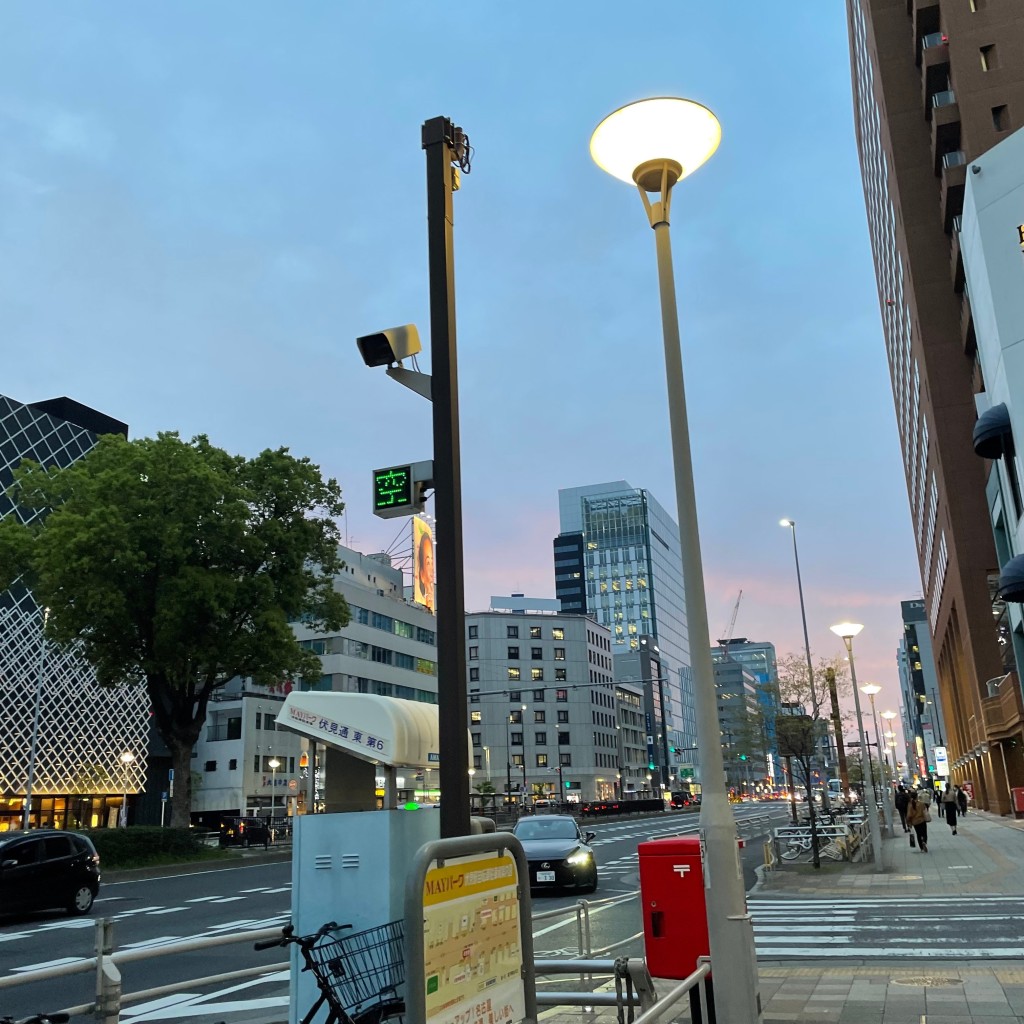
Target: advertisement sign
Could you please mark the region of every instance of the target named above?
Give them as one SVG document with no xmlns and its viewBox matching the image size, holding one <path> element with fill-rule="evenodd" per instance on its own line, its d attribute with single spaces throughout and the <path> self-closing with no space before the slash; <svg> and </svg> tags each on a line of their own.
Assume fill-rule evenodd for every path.
<svg viewBox="0 0 1024 1024">
<path fill-rule="evenodd" d="M 435 609 L 433 533 L 430 525 L 421 517 L 413 517 L 413 596 L 414 602 L 423 606 L 432 613 Z"/>
<path fill-rule="evenodd" d="M 945 746 L 937 745 L 933 747 L 934 763 L 937 775 L 943 778 L 948 778 L 950 773 L 948 763 L 947 750 Z"/>
<path fill-rule="evenodd" d="M 525 1018 L 526 1012 L 517 863 L 512 854 L 505 850 L 434 861 L 426 873 L 422 889 L 425 1004 L 427 1024 L 517 1024 Z"/>
</svg>

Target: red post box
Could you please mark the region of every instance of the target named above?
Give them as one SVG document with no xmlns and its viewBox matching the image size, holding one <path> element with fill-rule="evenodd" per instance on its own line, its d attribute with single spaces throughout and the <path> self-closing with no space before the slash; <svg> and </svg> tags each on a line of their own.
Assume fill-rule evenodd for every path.
<svg viewBox="0 0 1024 1024">
<path fill-rule="evenodd" d="M 1013 808 L 1016 818 L 1024 817 L 1024 788 L 1011 788 L 1011 792 L 1013 804 Z"/>
<path fill-rule="evenodd" d="M 696 969 L 698 957 L 710 955 L 700 841 L 699 837 L 671 837 L 638 844 L 641 901 L 647 965 L 652 977 L 682 980 Z"/>
</svg>

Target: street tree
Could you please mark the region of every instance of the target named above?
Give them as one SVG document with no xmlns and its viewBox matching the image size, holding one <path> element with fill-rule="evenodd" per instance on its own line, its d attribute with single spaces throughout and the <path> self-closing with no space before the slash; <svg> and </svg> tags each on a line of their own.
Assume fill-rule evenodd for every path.
<svg viewBox="0 0 1024 1024">
<path fill-rule="evenodd" d="M 349 622 L 348 604 L 334 589 L 332 577 L 341 570 L 336 519 L 344 509 L 337 481 L 323 479 L 317 466 L 282 449 L 266 450 L 251 459 L 229 454 L 201 435 L 185 442 L 174 432 L 129 442 L 119 435 L 104 435 L 84 457 L 63 470 L 23 461 L 8 492 L 18 512 L 0 521 L 0 587 L 29 585 L 38 603 L 49 610 L 45 628 L 49 641 L 79 649 L 96 671 L 99 684 L 109 687 L 145 683 L 157 730 L 170 751 L 176 778 L 170 824 L 187 827 L 190 819 L 191 752 L 202 730 L 210 697 L 233 677 L 251 677 L 261 683 L 321 675 L 318 658 L 297 645 L 289 622 L 300 619 L 313 629 L 337 630 Z"/>
</svg>

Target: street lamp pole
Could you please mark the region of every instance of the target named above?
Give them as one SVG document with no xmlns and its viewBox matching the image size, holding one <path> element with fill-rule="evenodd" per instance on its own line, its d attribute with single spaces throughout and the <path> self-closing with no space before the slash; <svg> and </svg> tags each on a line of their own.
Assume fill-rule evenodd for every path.
<svg viewBox="0 0 1024 1024">
<path fill-rule="evenodd" d="M 933 717 L 935 728 L 938 738 L 938 742 L 940 746 L 945 746 L 942 736 L 940 717 L 940 710 L 935 689 L 931 687 L 932 699 L 932 704 L 934 711 Z"/>
<path fill-rule="evenodd" d="M 881 718 L 887 722 L 888 730 L 885 734 L 888 746 L 892 753 L 894 785 L 900 785 L 900 780 L 896 760 L 896 745 L 895 734 L 892 730 L 892 721 L 898 717 L 897 713 L 890 710 L 886 710 L 881 713 Z"/>
<path fill-rule="evenodd" d="M 120 823 L 121 827 L 127 827 L 127 803 L 128 781 L 128 767 L 135 759 L 134 753 L 130 751 L 125 751 L 119 756 L 123 766 L 122 771 L 122 784 L 123 796 L 120 816 Z"/>
<path fill-rule="evenodd" d="M 867 684 L 860 689 L 870 697 L 872 715 L 875 731 L 876 748 L 879 754 L 879 771 L 882 776 L 888 772 L 888 763 L 882 752 L 882 741 L 877 718 L 875 702 L 875 696 L 882 688 L 876 684 Z M 881 777 L 878 782 L 885 787 L 881 794 L 886 825 L 890 835 L 894 835 L 894 810 L 891 805 L 892 789 Z"/>
<path fill-rule="evenodd" d="M 696 640 L 691 648 L 697 738 L 702 760 L 702 802 L 699 822 L 702 834 L 706 909 L 712 962 L 728 966 L 730 981 L 716 990 L 716 1016 L 733 1024 L 753 1024 L 760 1019 L 758 977 L 751 918 L 746 907 L 744 886 L 737 854 L 736 824 L 726 791 L 703 573 L 669 230 L 671 191 L 676 182 L 699 168 L 716 151 L 722 133 L 716 116 L 702 105 L 677 98 L 658 98 L 632 103 L 612 113 L 599 124 L 591 139 L 591 155 L 600 167 L 616 177 L 636 185 L 655 234 L 678 520 L 689 634 Z"/>
<path fill-rule="evenodd" d="M 872 859 L 876 871 L 884 871 L 877 803 L 874 798 L 874 784 L 871 760 L 864 729 L 853 652 L 853 640 L 863 629 L 862 624 L 843 622 L 830 627 L 832 632 L 843 639 L 848 655 L 862 755 L 867 751 L 867 758 L 861 761 L 864 766 L 866 787 L 864 789 L 872 794 L 867 814 L 872 845 Z"/>
<path fill-rule="evenodd" d="M 281 766 L 281 762 L 275 757 L 273 757 L 267 762 L 272 772 L 272 789 L 270 810 L 269 819 L 273 823 L 276 799 L 276 771 Z"/>
<path fill-rule="evenodd" d="M 512 713 L 510 709 L 506 715 L 506 753 L 507 765 L 506 794 L 506 809 L 510 809 L 511 805 L 511 770 L 512 766 L 511 757 L 511 751 L 510 728 L 512 717 Z"/>
<path fill-rule="evenodd" d="M 22 829 L 27 830 L 30 825 L 31 810 L 38 746 L 38 740 L 44 683 L 44 672 L 46 645 L 45 629 L 48 620 L 49 608 L 41 608 L 42 620 L 40 638 L 40 649 L 36 680 L 33 720 L 26 779 L 26 790 L 22 816 Z"/>
</svg>

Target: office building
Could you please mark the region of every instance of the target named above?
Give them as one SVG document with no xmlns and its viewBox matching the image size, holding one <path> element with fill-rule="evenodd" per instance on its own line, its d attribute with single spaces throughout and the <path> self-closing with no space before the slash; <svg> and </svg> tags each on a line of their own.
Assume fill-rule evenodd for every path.
<svg viewBox="0 0 1024 1024">
<path fill-rule="evenodd" d="M 904 633 L 898 647 L 897 660 L 900 683 L 901 704 L 904 710 L 904 732 L 908 750 L 907 773 L 911 778 L 916 773 L 921 779 L 935 772 L 934 747 L 944 745 L 945 736 L 932 646 L 923 599 L 900 602 Z"/>
<path fill-rule="evenodd" d="M 848 0 L 854 115 L 873 258 L 928 625 L 933 638 L 939 690 L 953 749 L 972 750 L 981 734 L 971 735 L 971 720 L 983 731 L 982 699 L 989 680 L 1001 674 L 1001 658 L 992 607 L 993 578 L 998 566 L 986 507 L 984 467 L 972 452 L 971 433 L 976 416 L 973 395 L 979 388 L 974 319 L 964 281 L 960 231 L 965 182 L 977 158 L 1010 133 L 1024 118 L 1024 20 L 1018 0 Z M 993 760 L 979 764 L 978 803 L 985 808 L 992 785 Z"/>
<path fill-rule="evenodd" d="M 713 664 L 718 719 L 720 728 L 722 753 L 727 785 L 731 795 L 738 797 L 753 797 L 756 784 L 764 782 L 767 770 L 764 718 L 760 713 L 756 681 L 752 673 L 738 661 L 727 658 L 716 658 Z"/>
<path fill-rule="evenodd" d="M 615 682 L 639 684 L 645 688 L 645 726 L 651 738 L 652 781 L 656 792 L 668 791 L 685 768 L 699 780 L 692 676 L 678 525 L 649 491 L 620 481 L 559 490 L 560 533 L 554 540 L 555 587 L 563 611 L 590 615 L 610 632 Z"/>
<path fill-rule="evenodd" d="M 21 826 L 35 711 L 38 699 L 39 721 L 30 822 L 31 826 L 100 827 L 115 825 L 126 794 L 131 798 L 144 787 L 149 736 L 148 699 L 144 686 L 100 688 L 94 671 L 80 655 L 42 641 L 43 612 L 28 589 L 18 583 L 0 595 L 0 772 L 0 831 Z M 89 452 L 101 434 L 117 433 L 127 436 L 127 425 L 65 397 L 26 405 L 0 394 L 0 517 L 17 516 L 27 523 L 41 513 L 15 506 L 4 492 L 13 480 L 13 471 L 24 458 L 48 467 L 67 467 Z"/>
<path fill-rule="evenodd" d="M 523 802 L 542 796 L 553 798 L 557 793 L 570 802 L 615 798 L 620 772 L 616 694 L 613 679 L 610 631 L 587 615 L 562 613 L 559 601 L 515 595 L 491 598 L 489 611 L 466 614 L 466 631 L 469 713 L 475 788 L 487 781 L 495 792 Z"/>
<path fill-rule="evenodd" d="M 349 624 L 335 634 L 316 633 L 300 622 L 291 624 L 299 644 L 320 657 L 321 675 L 316 680 L 285 680 L 273 686 L 260 685 L 251 679 L 235 679 L 216 692 L 208 707 L 205 732 L 197 745 L 196 770 L 199 784 L 193 787 L 193 816 L 214 828 L 220 815 L 283 816 L 306 812 L 307 772 L 316 770 L 316 758 L 302 767 L 303 744 L 297 734 L 277 727 L 277 715 L 286 696 L 293 689 L 375 694 L 431 703 L 437 703 L 436 637 L 433 613 L 407 599 L 403 573 L 385 554 L 366 555 L 342 546 L 343 571 L 334 578 L 334 589 L 346 598 L 351 615 Z M 438 779 L 409 777 L 408 798 L 426 799 L 428 790 L 436 799 Z"/>
</svg>

